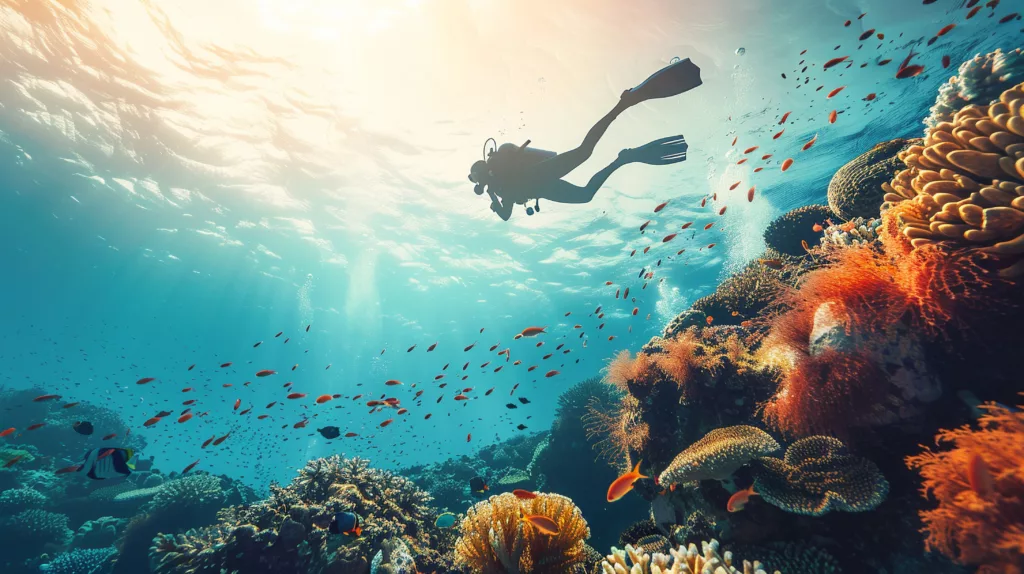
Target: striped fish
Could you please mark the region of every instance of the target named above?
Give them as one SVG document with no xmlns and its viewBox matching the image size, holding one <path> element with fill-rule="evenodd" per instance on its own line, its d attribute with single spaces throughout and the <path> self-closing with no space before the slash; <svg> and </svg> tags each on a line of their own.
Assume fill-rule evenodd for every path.
<svg viewBox="0 0 1024 574">
<path fill-rule="evenodd" d="M 130 462 L 134 455 L 133 449 L 103 447 L 88 451 L 85 455 L 81 470 L 85 471 L 88 477 L 95 480 L 103 480 L 109 478 L 116 478 L 120 476 L 129 476 L 135 467 L 134 463 Z"/>
</svg>

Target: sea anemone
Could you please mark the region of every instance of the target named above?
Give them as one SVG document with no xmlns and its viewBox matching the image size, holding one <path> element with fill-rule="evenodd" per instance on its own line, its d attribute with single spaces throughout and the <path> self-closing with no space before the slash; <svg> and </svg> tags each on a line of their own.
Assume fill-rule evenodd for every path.
<svg viewBox="0 0 1024 574">
<path fill-rule="evenodd" d="M 979 567 L 978 573 L 989 574 L 1024 571 L 1024 412 L 992 403 L 981 406 L 987 413 L 980 418 L 976 429 L 969 426 L 939 432 L 936 437 L 937 446 L 950 448 L 937 451 L 927 449 L 919 455 L 907 457 L 908 467 L 919 471 L 923 480 L 922 495 L 937 501 L 937 507 L 919 512 L 924 525 L 926 550 L 936 551 L 961 564 Z"/>
<path fill-rule="evenodd" d="M 535 499 L 521 500 L 509 492 L 478 503 L 469 509 L 460 526 L 461 536 L 455 544 L 456 562 L 478 574 L 510 574 L 524 572 L 535 574 L 565 574 L 572 571 L 586 559 L 584 540 L 590 536 L 590 531 L 579 510 L 569 498 L 557 494 L 539 493 Z M 547 517 L 557 525 L 557 534 L 546 534 L 523 519 L 524 515 L 537 515 Z"/>
<path fill-rule="evenodd" d="M 955 113 L 951 122 L 941 122 L 929 130 L 923 144 L 912 146 L 900 154 L 900 159 L 908 166 L 885 185 L 885 201 L 889 206 L 908 201 L 916 203 L 916 210 L 901 212 L 899 220 L 901 230 L 915 249 L 927 245 L 938 244 L 967 249 L 987 257 L 1004 278 L 1014 278 L 1024 274 L 1024 141 L 1024 83 L 1003 91 L 996 103 L 984 106 L 968 106 Z"/>
</svg>

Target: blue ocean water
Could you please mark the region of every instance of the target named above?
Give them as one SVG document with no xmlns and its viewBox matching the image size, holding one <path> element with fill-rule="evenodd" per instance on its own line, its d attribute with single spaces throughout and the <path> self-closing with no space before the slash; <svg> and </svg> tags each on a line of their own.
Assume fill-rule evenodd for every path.
<svg viewBox="0 0 1024 574">
<path fill-rule="evenodd" d="M 997 24 L 1008 3 L 963 22 L 963 2 L 801 0 L 760 2 L 462 1 L 170 3 L 121 0 L 7 0 L 0 7 L 0 259 L 5 263 L 0 330 L 1 385 L 6 389 L 34 388 L 115 409 L 160 468 L 180 469 L 199 458 L 198 469 L 237 478 L 259 490 L 288 479 L 309 459 L 334 454 L 367 457 L 379 468 L 396 469 L 474 453 L 482 446 L 551 427 L 559 393 L 600 371 L 619 350 L 637 350 L 682 310 L 763 251 L 762 231 L 773 218 L 797 206 L 823 202 L 833 172 L 880 140 L 919 136 L 937 89 L 962 60 L 1020 43 L 1019 22 Z M 586 205 L 545 204 L 531 217 L 518 206 L 507 224 L 496 217 L 465 179 L 486 138 L 560 151 L 572 148 L 625 90 L 680 56 L 700 65 L 704 85 L 677 98 L 647 102 L 618 117 L 592 158 L 568 177 L 581 184 L 625 148 L 681 132 L 690 144 L 688 161 L 669 166 L 626 166 Z M 169 417 L 150 427 L 142 424 L 165 408 L 177 416 L 191 398 L 198 416 L 182 424 Z M 681 232 L 668 249 L 661 239 L 681 222 L 715 220 L 714 229 Z M 925 71 L 915 78 L 895 79 L 895 67 L 914 50 Z M 371 412 L 365 401 L 397 396 L 409 413 Z M 738 166 L 744 148 L 756 145 L 771 159 Z M 329 424 L 359 436 L 328 441 L 315 431 Z M 929 47 L 924 42 L 955 17 L 959 26 Z M 222 449 L 200 449 L 202 441 L 231 433 Z M 823 61 L 845 54 L 853 63 L 822 71 Z M 783 138 L 771 139 L 784 112 L 792 112 Z M 513 339 L 529 326 L 547 327 L 541 337 Z M 857 36 L 872 28 L 885 35 L 860 42 Z M 778 167 L 786 156 L 797 160 L 785 174 Z M 321 394 L 341 395 L 323 405 L 312 400 Z M 627 286 L 634 301 L 615 296 Z"/>
</svg>

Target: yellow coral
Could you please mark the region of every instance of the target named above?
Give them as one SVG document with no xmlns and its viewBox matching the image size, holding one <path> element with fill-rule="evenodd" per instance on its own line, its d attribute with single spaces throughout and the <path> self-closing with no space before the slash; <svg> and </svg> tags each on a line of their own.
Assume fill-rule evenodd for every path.
<svg viewBox="0 0 1024 574">
<path fill-rule="evenodd" d="M 755 458 L 764 456 L 779 449 L 779 444 L 763 430 L 748 425 L 738 425 L 713 430 L 679 454 L 661 474 L 657 481 L 662 486 L 709 479 L 723 480 L 729 478 L 735 471 Z"/>
<path fill-rule="evenodd" d="M 456 562 L 477 574 L 566 574 L 586 560 L 585 539 L 589 537 L 590 531 L 578 508 L 569 498 L 557 494 L 539 493 L 536 499 L 523 500 L 510 493 L 503 493 L 478 503 L 469 509 L 460 527 L 462 535 L 456 542 L 455 551 Z M 558 525 L 557 534 L 547 536 L 521 519 L 524 514 L 546 516 Z"/>
<path fill-rule="evenodd" d="M 996 259 L 1004 277 L 1024 276 L 1024 83 L 1002 92 L 998 102 L 988 106 L 967 106 L 954 115 L 952 122 L 943 122 L 929 129 L 923 145 L 914 145 L 898 155 L 908 168 L 897 174 L 889 184 L 884 184 L 886 207 L 909 201 L 916 204 L 916 209 L 903 209 L 899 215 L 899 226 L 914 248 L 935 243 L 950 243 L 962 247 L 969 247 Z"/>
</svg>

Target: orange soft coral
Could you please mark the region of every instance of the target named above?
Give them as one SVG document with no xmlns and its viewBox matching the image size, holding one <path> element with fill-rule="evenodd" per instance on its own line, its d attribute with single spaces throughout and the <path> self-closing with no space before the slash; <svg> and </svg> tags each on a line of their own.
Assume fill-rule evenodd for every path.
<svg viewBox="0 0 1024 574">
<path fill-rule="evenodd" d="M 962 564 L 980 567 L 978 573 L 1024 573 L 1024 413 L 991 404 L 983 406 L 988 412 L 979 421 L 979 430 L 966 426 L 958 429 L 941 431 L 935 439 L 938 445 L 952 445 L 952 449 L 938 452 L 929 450 L 906 459 L 908 466 L 919 471 L 923 479 L 923 494 L 938 500 L 938 507 L 920 513 L 927 536 L 925 543 L 928 550 L 937 551 Z M 973 480 L 971 475 L 972 461 L 976 457 Z M 977 480 L 978 474 L 984 474 L 984 480 Z"/>
<path fill-rule="evenodd" d="M 679 333 L 675 338 L 663 340 L 661 346 L 664 352 L 653 356 L 654 363 L 663 374 L 673 380 L 681 390 L 685 390 L 687 383 L 691 381 L 697 371 L 705 371 L 712 372 L 721 365 L 722 358 L 717 349 L 712 345 L 702 342 L 695 329 L 690 329 Z"/>
<path fill-rule="evenodd" d="M 654 365 L 650 356 L 639 352 L 634 358 L 628 350 L 623 350 L 610 360 L 605 370 L 605 378 L 606 382 L 615 386 L 621 390 L 628 392 L 628 386 L 630 382 L 645 381 L 650 380 L 654 374 L 652 370 Z"/>
</svg>

